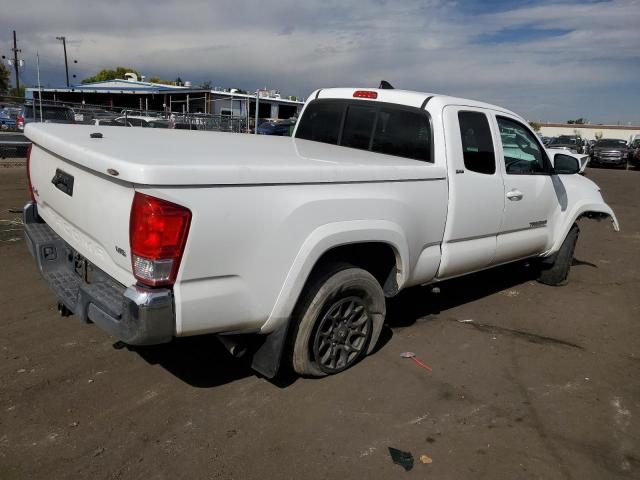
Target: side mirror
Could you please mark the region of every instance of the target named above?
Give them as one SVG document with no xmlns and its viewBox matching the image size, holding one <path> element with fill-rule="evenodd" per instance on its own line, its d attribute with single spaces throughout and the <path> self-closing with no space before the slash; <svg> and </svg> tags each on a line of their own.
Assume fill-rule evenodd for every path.
<svg viewBox="0 0 640 480">
<path fill-rule="evenodd" d="M 554 169 L 556 174 L 576 174 L 580 172 L 580 165 L 578 159 L 572 156 L 561 154 L 556 154 L 554 157 Z"/>
</svg>

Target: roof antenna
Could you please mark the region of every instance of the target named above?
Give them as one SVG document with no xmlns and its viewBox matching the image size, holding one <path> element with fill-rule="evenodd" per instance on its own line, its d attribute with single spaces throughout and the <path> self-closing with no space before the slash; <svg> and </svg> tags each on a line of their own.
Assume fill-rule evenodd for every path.
<svg viewBox="0 0 640 480">
<path fill-rule="evenodd" d="M 378 88 L 381 89 L 394 89 L 394 87 L 388 82 L 382 79 Z"/>
</svg>

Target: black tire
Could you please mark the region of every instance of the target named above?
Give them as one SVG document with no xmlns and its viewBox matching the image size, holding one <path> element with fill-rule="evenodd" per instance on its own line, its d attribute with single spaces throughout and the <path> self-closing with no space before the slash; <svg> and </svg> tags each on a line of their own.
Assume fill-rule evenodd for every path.
<svg viewBox="0 0 640 480">
<path fill-rule="evenodd" d="M 296 373 L 303 376 L 320 377 L 340 372 L 354 365 L 374 348 L 384 321 L 386 310 L 384 293 L 379 283 L 369 272 L 346 263 L 334 263 L 316 273 L 309 281 L 301 296 L 293 316 L 293 328 L 291 334 L 291 366 Z"/>
<path fill-rule="evenodd" d="M 568 277 L 574 255 L 575 248 L 579 234 L 579 228 L 575 223 L 569 231 L 558 252 L 553 263 L 548 264 L 542 263 L 538 281 L 544 284 L 554 286 L 560 286 L 568 284 Z"/>
</svg>

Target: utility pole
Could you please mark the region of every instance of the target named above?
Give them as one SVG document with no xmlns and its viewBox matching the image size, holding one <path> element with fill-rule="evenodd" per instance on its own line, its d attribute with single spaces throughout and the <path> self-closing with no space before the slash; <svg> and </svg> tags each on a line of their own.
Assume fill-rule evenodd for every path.
<svg viewBox="0 0 640 480">
<path fill-rule="evenodd" d="M 56 37 L 56 39 L 62 41 L 63 45 L 65 63 L 66 79 L 66 84 L 68 88 L 70 86 L 69 81 L 68 62 L 67 58 L 66 43 L 66 37 L 64 36 L 58 36 L 60 37 Z"/>
<path fill-rule="evenodd" d="M 18 92 L 20 88 L 19 77 L 19 71 L 18 54 L 21 50 L 17 48 L 17 44 L 16 31 L 13 31 L 13 38 L 14 46 L 12 50 L 13 50 L 14 54 L 14 65 L 16 80 L 16 89 Z"/>
</svg>

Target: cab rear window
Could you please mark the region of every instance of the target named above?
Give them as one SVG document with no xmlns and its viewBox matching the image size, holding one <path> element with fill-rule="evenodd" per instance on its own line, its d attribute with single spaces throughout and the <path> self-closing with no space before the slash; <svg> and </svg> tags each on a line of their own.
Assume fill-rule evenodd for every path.
<svg viewBox="0 0 640 480">
<path fill-rule="evenodd" d="M 341 100 L 329 99 L 325 100 L 315 100 L 308 105 L 300 121 L 295 138 L 310 140 L 423 161 L 432 162 L 431 147 L 431 127 L 428 113 L 421 109 L 380 102 Z"/>
</svg>

